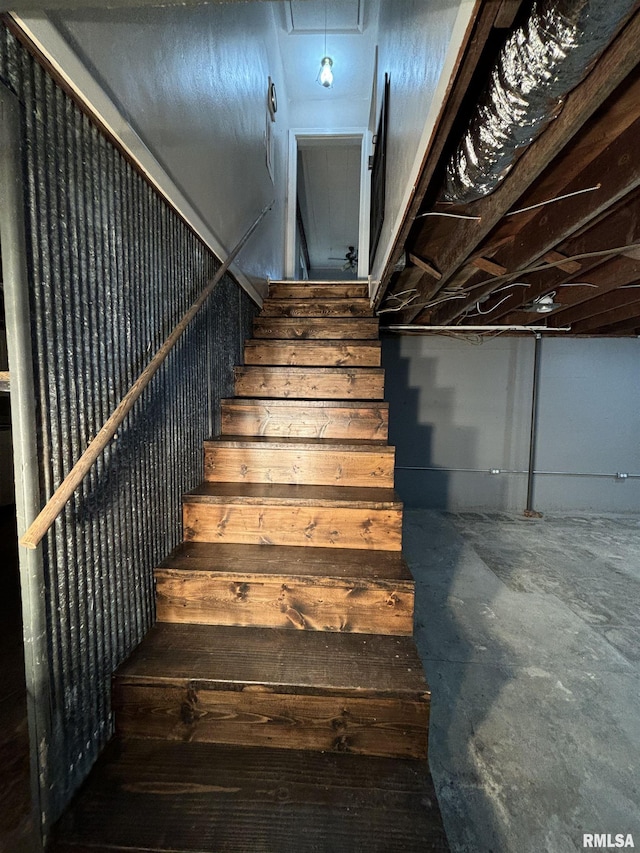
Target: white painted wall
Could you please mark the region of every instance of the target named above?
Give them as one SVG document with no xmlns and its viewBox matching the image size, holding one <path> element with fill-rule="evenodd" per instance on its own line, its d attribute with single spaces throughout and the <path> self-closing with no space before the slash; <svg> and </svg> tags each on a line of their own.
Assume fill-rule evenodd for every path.
<svg viewBox="0 0 640 853">
<path fill-rule="evenodd" d="M 334 58 L 335 86 L 327 91 L 315 81 L 325 46 L 324 32 L 287 34 L 283 2 L 208 3 L 197 6 L 63 10 L 23 18 L 39 46 L 121 139 L 149 175 L 215 252 L 224 257 L 263 207 L 275 197 L 275 205 L 232 268 L 250 293 L 266 279 L 284 275 L 289 128 L 334 133 L 368 126 L 375 65 L 375 44 L 379 42 L 378 78 L 391 74 L 391 88 L 386 217 L 372 279 L 379 278 L 409 200 L 475 0 L 366 0 L 361 33 L 327 33 L 326 50 Z M 274 136 L 273 183 L 266 166 L 265 136 L 267 79 L 273 77 L 279 94 L 277 120 L 271 127 Z M 368 221 L 368 171 L 363 177 L 361 226 Z M 324 4 L 317 2 L 314 15 L 324 17 Z"/>
<path fill-rule="evenodd" d="M 237 4 L 184 7 L 66 11 L 57 13 L 50 18 L 94 79 L 98 82 L 142 142 L 225 251 L 230 250 L 263 207 L 275 198 L 277 203 L 235 262 L 249 280 L 259 284 L 265 277 L 282 277 L 288 109 L 273 11 L 270 3 Z M 274 79 L 279 95 L 279 109 L 272 127 L 274 138 L 274 185 L 267 171 L 265 141 L 267 77 Z"/>
<path fill-rule="evenodd" d="M 474 5 L 470 0 L 381 0 L 378 33 L 378 98 L 377 117 L 384 88 L 384 73 L 390 74 L 390 100 L 387 155 L 386 213 L 372 275 L 374 281 L 380 278 L 406 208 L 411 199 L 413 187 L 418 177 L 423 156 L 432 134 L 438 114 Z"/>
</svg>

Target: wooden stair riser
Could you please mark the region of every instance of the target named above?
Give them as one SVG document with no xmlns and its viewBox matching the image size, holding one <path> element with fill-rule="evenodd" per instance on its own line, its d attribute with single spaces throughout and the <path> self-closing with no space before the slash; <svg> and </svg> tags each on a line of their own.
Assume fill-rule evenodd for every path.
<svg viewBox="0 0 640 853">
<path fill-rule="evenodd" d="M 252 340 L 246 342 L 244 352 L 245 365 L 270 365 L 360 367 L 379 367 L 381 363 L 381 348 L 378 342 L 350 342 L 346 343 L 322 341 L 262 341 Z"/>
<path fill-rule="evenodd" d="M 203 542 L 223 542 L 245 544 L 281 545 L 393 550 L 401 550 L 402 509 L 385 509 L 295 505 L 277 505 L 261 504 L 189 502 L 188 495 L 183 502 L 184 541 Z"/>
<path fill-rule="evenodd" d="M 374 448 L 370 450 L 292 449 L 273 448 L 268 445 L 240 447 L 221 447 L 217 441 L 205 442 L 204 459 L 204 479 L 209 482 L 281 483 L 319 485 L 367 486 L 393 488 L 394 482 L 394 453 L 392 448 Z"/>
<path fill-rule="evenodd" d="M 297 693 L 264 692 L 260 689 L 210 689 L 196 683 L 180 685 L 122 683 L 116 677 L 114 687 L 114 706 L 116 714 L 116 731 L 122 736 L 254 746 L 355 753 L 366 755 L 422 759 L 427 756 L 428 702 L 373 697 L 357 698 L 341 695 L 308 695 Z"/>
<path fill-rule="evenodd" d="M 387 403 L 351 405 L 313 405 L 309 403 L 279 400 L 229 400 L 222 400 L 221 409 L 222 430 L 225 434 L 239 436 L 300 437 L 310 438 L 388 440 L 388 408 Z"/>
<path fill-rule="evenodd" d="M 254 321 L 254 339 L 312 339 L 335 340 L 378 340 L 378 320 L 374 318 L 274 318 L 258 316 Z"/>
<path fill-rule="evenodd" d="M 361 298 L 351 298 L 307 299 L 301 300 L 297 298 L 269 298 L 264 301 L 261 313 L 262 317 L 344 317 L 348 318 L 363 317 L 373 317 L 373 312 L 369 300 Z"/>
<path fill-rule="evenodd" d="M 368 298 L 368 285 L 364 283 L 318 283 L 272 282 L 269 287 L 269 298 L 295 299 L 299 301 L 330 298 Z"/>
<path fill-rule="evenodd" d="M 314 368 L 292 367 L 236 367 L 235 372 L 235 391 L 238 396 L 262 398 L 266 397 L 300 399 L 329 399 L 380 400 L 384 397 L 384 373 L 382 368 Z"/>
<path fill-rule="evenodd" d="M 296 630 L 385 634 L 411 636 L 413 628 L 414 591 L 412 582 L 395 583 L 375 580 L 348 582 L 335 578 L 295 577 L 284 575 L 214 571 L 195 571 L 158 568 L 155 573 L 157 619 L 162 622 L 171 622 L 248 627 L 286 628 Z"/>
</svg>

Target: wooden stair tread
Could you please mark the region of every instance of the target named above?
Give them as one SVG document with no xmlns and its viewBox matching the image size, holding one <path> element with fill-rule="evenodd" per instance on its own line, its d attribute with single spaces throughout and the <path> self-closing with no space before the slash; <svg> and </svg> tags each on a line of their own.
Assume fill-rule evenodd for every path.
<svg viewBox="0 0 640 853">
<path fill-rule="evenodd" d="M 373 310 L 369 299 L 362 297 L 333 297 L 329 296 L 300 298 L 294 297 L 270 297 L 264 300 L 261 313 L 263 317 L 357 317 L 373 317 Z"/>
<path fill-rule="evenodd" d="M 258 339 L 252 338 L 245 341 L 245 346 L 254 347 L 269 347 L 283 345 L 314 348 L 323 347 L 331 349 L 341 346 L 350 346 L 356 348 L 372 348 L 381 349 L 381 342 L 377 339 L 372 340 L 360 339 L 356 339 L 352 341 L 338 341 L 330 339 L 319 339 L 292 341 L 289 339 Z"/>
<path fill-rule="evenodd" d="M 190 503 L 231 503 L 260 505 L 265 504 L 320 506 L 373 508 L 378 509 L 386 508 L 398 510 L 403 507 L 395 490 L 386 488 L 364 487 L 289 485 L 291 484 L 213 483 L 204 482 L 183 496 L 183 501 Z"/>
<path fill-rule="evenodd" d="M 379 367 L 381 362 L 381 347 L 379 341 L 372 340 L 342 341 L 315 339 L 288 340 L 284 339 L 252 339 L 245 342 L 244 351 L 245 365 L 265 365 L 334 366 L 364 366 Z"/>
<path fill-rule="evenodd" d="M 400 552 L 374 551 L 367 555 L 356 549 L 334 549 L 213 543 L 187 543 L 181 545 L 155 570 L 157 619 L 162 622 L 276 628 L 298 631 L 346 632 L 411 636 L 413 632 L 414 582 Z M 308 561 L 303 558 L 305 550 L 310 552 Z"/>
<path fill-rule="evenodd" d="M 322 298 L 326 296 L 364 298 L 368 297 L 368 284 L 364 283 L 316 282 L 318 283 L 271 282 L 269 286 L 269 298 L 296 298 L 301 300 Z"/>
<path fill-rule="evenodd" d="M 378 340 L 379 330 L 379 322 L 377 318 L 359 317 L 340 318 L 324 317 L 317 318 L 302 317 L 298 318 L 284 317 L 270 317 L 258 316 L 253 321 L 254 339 L 310 339 L 319 338 L 333 340 L 340 340 L 371 339 Z"/>
<path fill-rule="evenodd" d="M 214 543 L 182 542 L 159 565 L 157 572 L 182 571 L 228 573 L 235 576 L 256 574 L 281 576 L 285 575 L 293 579 L 314 578 L 316 582 L 334 579 L 353 581 L 360 580 L 411 588 L 414 582 L 408 566 L 399 551 L 377 551 L 365 552 L 355 549 L 335 549 Z"/>
<path fill-rule="evenodd" d="M 54 830 L 53 853 L 125 853 L 157 851 L 161 853 L 251 853 L 353 853 L 360 850 L 369 853 L 446 853 L 448 847 L 427 762 L 347 755 L 155 740 L 114 740 L 106 749 L 70 807 Z"/>
<path fill-rule="evenodd" d="M 329 281 L 322 279 L 269 279 L 269 286 L 274 285 L 297 285 L 307 287 L 313 285 L 331 286 L 352 285 L 361 285 L 367 288 L 368 284 L 366 279 L 348 279 L 333 279 Z"/>
<path fill-rule="evenodd" d="M 317 399 L 332 400 L 336 399 L 369 400 L 382 400 L 384 393 L 384 369 L 380 367 L 345 366 L 249 365 L 234 368 L 235 392 L 238 397 L 261 397 L 267 396 L 296 400 Z"/>
<path fill-rule="evenodd" d="M 383 439 L 333 439 L 323 438 L 255 436 L 242 437 L 223 434 L 204 440 L 205 445 L 252 449 L 265 447 L 276 450 L 282 449 L 317 450 L 327 449 L 349 453 L 365 452 L 371 450 L 381 453 L 394 454 L 394 447 L 387 444 Z"/>
<path fill-rule="evenodd" d="M 378 439 L 384 440 L 388 439 L 388 404 L 384 401 L 328 400 L 312 399 L 303 401 L 261 396 L 263 397 L 231 398 L 221 400 L 222 429 L 225 433 L 246 437 L 252 436 L 307 437 Z"/>
<path fill-rule="evenodd" d="M 243 628 L 223 626 L 157 623 L 148 633 L 129 658 L 116 670 L 113 680 L 121 684 L 197 686 L 201 689 L 289 693 L 326 696 L 331 693 L 346 696 L 402 699 L 415 702 L 428 701 L 429 692 L 415 644 L 411 637 L 343 633 L 297 632 L 273 628 Z"/>
<path fill-rule="evenodd" d="M 339 444 L 326 440 L 320 445 L 312 440 L 291 442 L 282 439 L 242 440 L 230 437 L 204 441 L 204 479 L 209 482 L 273 483 L 339 486 L 344 487 L 377 487 L 392 488 L 394 484 L 394 471 L 395 449 L 389 445 L 361 442 L 356 445 L 346 442 Z"/>
<path fill-rule="evenodd" d="M 370 300 L 366 297 L 344 297 L 333 294 L 329 294 L 326 296 L 319 297 L 315 296 L 310 296 L 301 301 L 313 304 L 326 302 L 330 304 L 336 303 L 344 303 L 360 305 L 365 303 L 370 306 Z M 264 300 L 263 304 L 297 303 L 299 301 L 297 297 L 287 297 L 270 295 Z"/>
<path fill-rule="evenodd" d="M 310 375 L 333 376 L 384 376 L 384 368 L 380 367 L 350 366 L 307 366 L 285 365 L 250 365 L 234 367 L 236 374 L 269 374 L 296 377 Z"/>
<path fill-rule="evenodd" d="M 305 408 L 335 408 L 346 409 L 351 408 L 356 409 L 369 408 L 377 410 L 388 410 L 389 404 L 385 400 L 375 401 L 345 400 L 341 401 L 312 399 L 299 401 L 299 407 Z M 272 398 L 253 398 L 234 397 L 222 399 L 221 403 L 239 406 L 255 407 L 259 406 L 280 407 L 289 407 L 296 406 L 296 400 L 292 399 Z"/>
</svg>

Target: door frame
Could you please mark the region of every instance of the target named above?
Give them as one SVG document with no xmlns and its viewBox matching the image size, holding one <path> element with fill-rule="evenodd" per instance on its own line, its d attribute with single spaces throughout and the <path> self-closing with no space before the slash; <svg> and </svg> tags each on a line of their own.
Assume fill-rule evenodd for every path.
<svg viewBox="0 0 640 853">
<path fill-rule="evenodd" d="M 370 202 L 370 186 L 369 155 L 371 148 L 371 131 L 366 127 L 351 127 L 329 130 L 318 128 L 293 128 L 289 130 L 288 160 L 286 202 L 285 259 L 285 278 L 294 279 L 296 267 L 296 215 L 297 179 L 298 139 L 321 139 L 328 142 L 333 139 L 341 139 L 350 138 L 360 142 L 361 151 L 358 256 L 357 279 L 368 280 L 368 265 L 370 218 L 369 212 Z"/>
</svg>

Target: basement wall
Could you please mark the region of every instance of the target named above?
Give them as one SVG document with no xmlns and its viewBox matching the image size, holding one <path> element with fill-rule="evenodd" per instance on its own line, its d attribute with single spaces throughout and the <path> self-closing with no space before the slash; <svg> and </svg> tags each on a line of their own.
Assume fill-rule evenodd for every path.
<svg viewBox="0 0 640 853">
<path fill-rule="evenodd" d="M 218 265 L 216 258 L 100 133 L 3 26 L 0 30 L 0 83 L 15 93 L 21 105 L 28 265 L 35 381 L 36 452 L 43 505 Z M 256 308 L 235 282 L 226 276 L 142 396 L 104 455 L 100 458 L 42 544 L 45 625 L 25 625 L 25 636 L 46 639 L 44 654 L 48 659 L 48 707 L 38 709 L 50 730 L 37 733 L 41 778 L 41 804 L 47 824 L 57 817 L 111 735 L 110 674 L 140 641 L 154 619 L 152 569 L 181 540 L 181 495 L 202 479 L 202 440 L 218 428 L 220 398 L 232 392 L 232 366 L 238 363 Z"/>
<path fill-rule="evenodd" d="M 426 336 L 386 336 L 383 340 L 383 363 L 386 369 L 386 396 L 390 403 L 390 442 L 397 447 L 396 487 L 407 506 L 456 510 L 467 509 L 520 512 L 526 507 L 534 338 L 491 338 L 476 346 L 462 339 Z M 539 391 L 539 421 L 535 470 L 539 472 L 534 479 L 534 506 L 538 511 L 638 512 L 640 506 L 640 341 L 636 339 L 564 339 L 548 337 L 542 339 Z M 617 480 L 617 472 L 636 476 Z"/>
</svg>

